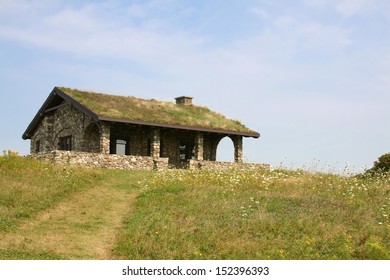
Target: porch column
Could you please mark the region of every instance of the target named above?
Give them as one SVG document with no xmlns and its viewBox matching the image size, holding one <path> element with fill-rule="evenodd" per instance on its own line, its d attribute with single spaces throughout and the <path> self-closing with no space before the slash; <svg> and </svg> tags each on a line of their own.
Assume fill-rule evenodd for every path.
<svg viewBox="0 0 390 280">
<path fill-rule="evenodd" d="M 150 150 L 151 152 L 151 157 L 155 158 L 159 158 L 160 156 L 160 145 L 161 141 L 160 130 L 159 128 L 153 128 L 151 134 L 152 132 L 151 138 L 152 138 Z"/>
<path fill-rule="evenodd" d="M 100 153 L 105 154 L 109 154 L 110 152 L 110 128 L 109 124 L 103 123 L 101 123 L 100 130 Z"/>
<path fill-rule="evenodd" d="M 234 156 L 236 164 L 237 163 L 242 163 L 243 161 L 243 137 L 241 136 L 233 136 L 232 139 L 234 144 L 235 152 L 235 156 Z"/>
<path fill-rule="evenodd" d="M 195 160 L 202 161 L 203 161 L 204 157 L 204 136 L 202 132 L 197 132 L 195 138 Z"/>
</svg>

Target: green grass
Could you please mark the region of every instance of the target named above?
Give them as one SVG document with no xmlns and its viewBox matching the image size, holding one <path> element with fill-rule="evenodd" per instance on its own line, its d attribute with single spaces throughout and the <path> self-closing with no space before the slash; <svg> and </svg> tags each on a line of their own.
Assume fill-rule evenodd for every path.
<svg viewBox="0 0 390 280">
<path fill-rule="evenodd" d="M 0 249 L 0 260 L 63 260 L 64 258 L 63 256 L 52 253 L 41 252 L 35 253 L 37 252 L 26 252 L 18 250 L 10 249 Z"/>
<path fill-rule="evenodd" d="M 93 184 L 101 180 L 100 172 L 96 170 L 81 170 L 76 168 L 56 167 L 27 158 L 21 158 L 17 156 L 0 156 L 0 233 L 14 229 L 24 220 L 32 218 L 39 212 L 51 207 L 60 201 L 68 197 L 74 193 L 93 186 Z"/>
<path fill-rule="evenodd" d="M 239 259 L 390 259 L 390 178 L 386 176 L 366 177 L 349 177 L 326 174 L 279 170 L 271 171 L 221 172 L 172 170 L 160 173 L 112 170 L 73 169 L 68 167 L 52 166 L 29 159 L 17 157 L 0 157 L 0 259 Z"/>
<path fill-rule="evenodd" d="M 390 193 L 389 178 L 366 179 L 350 178 L 330 175 L 280 171 L 236 172 L 172 171 L 160 175 L 149 182 L 144 182 L 147 186 L 138 198 L 135 213 L 127 218 L 115 252 L 124 259 L 363 259 L 390 259 L 390 245 L 389 221 Z"/>
<path fill-rule="evenodd" d="M 164 102 L 153 100 L 149 100 L 128 96 L 120 96 L 94 93 L 61 87 L 58 88 L 95 113 L 102 116 L 114 118 L 122 118 L 132 120 L 138 120 L 155 123 L 188 126 L 193 126 L 211 128 L 250 133 L 256 133 L 238 121 L 229 119 L 221 114 L 212 111 L 206 107 L 202 106 L 180 106 L 170 102 Z"/>
</svg>

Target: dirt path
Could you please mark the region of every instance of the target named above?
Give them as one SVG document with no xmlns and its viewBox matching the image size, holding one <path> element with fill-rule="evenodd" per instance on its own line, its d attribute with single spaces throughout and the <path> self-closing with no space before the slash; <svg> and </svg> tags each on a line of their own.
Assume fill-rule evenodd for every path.
<svg viewBox="0 0 390 280">
<path fill-rule="evenodd" d="M 57 254 L 65 258 L 74 259 L 91 259 L 102 260 L 112 259 L 112 249 L 115 243 L 118 230 L 121 226 L 123 218 L 131 211 L 138 191 L 132 191 L 116 189 L 109 186 L 109 182 L 101 186 L 96 186 L 82 192 L 77 193 L 71 197 L 52 208 L 39 214 L 34 220 L 25 223 L 15 232 L 3 235 L 0 241 L 0 249 L 11 249 L 33 252 L 45 252 Z"/>
</svg>

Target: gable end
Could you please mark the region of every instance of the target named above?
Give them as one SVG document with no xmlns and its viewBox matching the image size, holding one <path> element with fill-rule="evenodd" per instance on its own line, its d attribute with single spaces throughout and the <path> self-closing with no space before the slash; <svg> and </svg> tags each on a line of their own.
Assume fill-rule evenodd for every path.
<svg viewBox="0 0 390 280">
<path fill-rule="evenodd" d="M 76 108 L 94 121 L 98 121 L 98 116 L 87 108 L 75 100 L 59 89 L 59 88 L 55 87 L 52 91 L 49 96 L 43 104 L 40 109 L 31 122 L 21 137 L 25 140 L 31 138 L 39 124 L 43 119 L 47 115 L 64 106 L 72 106 Z"/>
</svg>

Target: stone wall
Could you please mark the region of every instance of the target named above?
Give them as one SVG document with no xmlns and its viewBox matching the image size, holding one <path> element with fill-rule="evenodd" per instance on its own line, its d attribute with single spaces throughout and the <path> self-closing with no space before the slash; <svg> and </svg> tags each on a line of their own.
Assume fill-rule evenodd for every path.
<svg viewBox="0 0 390 280">
<path fill-rule="evenodd" d="M 79 151 L 94 151 L 99 149 L 99 139 L 94 136 L 93 133 L 100 128 L 91 121 L 91 120 L 78 110 L 70 105 L 66 105 L 58 109 L 53 112 L 47 113 L 45 117 L 38 127 L 31 139 L 31 153 L 40 152 L 47 152 L 59 149 L 59 140 L 61 137 L 72 136 L 72 149 Z M 84 138 L 84 132 L 87 131 L 87 139 Z M 84 141 L 88 141 L 88 144 Z"/>
<path fill-rule="evenodd" d="M 62 151 L 57 150 L 50 152 L 43 152 L 30 155 L 35 158 L 57 164 L 66 164 L 79 166 L 103 168 L 114 169 L 141 170 L 145 170 L 150 171 L 155 170 L 159 171 L 168 169 L 168 158 L 156 158 L 141 156 L 136 156 L 118 155 L 108 154 L 92 153 L 68 151 Z"/>
<path fill-rule="evenodd" d="M 156 171 L 161 171 L 169 169 L 168 158 L 155 158 L 143 156 L 119 155 L 111 154 L 89 153 L 85 152 L 65 151 L 56 150 L 51 152 L 43 152 L 32 154 L 30 155 L 34 158 L 56 164 L 60 164 L 99 168 L 118 169 Z M 184 161 L 182 168 L 212 170 L 224 171 L 232 169 L 245 171 L 263 169 L 267 170 L 271 167 L 267 164 L 242 163 L 228 162 L 202 161 L 193 160 Z"/>
<path fill-rule="evenodd" d="M 260 169 L 269 170 L 271 165 L 267 164 L 245 163 L 228 162 L 210 161 L 203 161 L 189 160 L 188 163 L 187 168 L 190 169 L 196 169 L 213 170 L 224 171 L 233 169 L 238 170 L 246 171 L 251 170 L 256 170 Z"/>
</svg>

